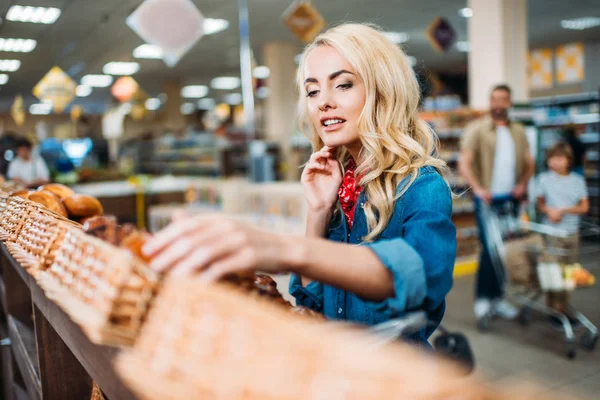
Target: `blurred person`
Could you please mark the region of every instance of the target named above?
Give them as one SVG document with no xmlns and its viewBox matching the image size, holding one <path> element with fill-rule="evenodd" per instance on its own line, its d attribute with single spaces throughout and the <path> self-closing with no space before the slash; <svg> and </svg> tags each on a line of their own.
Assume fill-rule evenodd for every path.
<svg viewBox="0 0 600 400">
<path fill-rule="evenodd" d="M 584 163 L 585 159 L 586 147 L 584 143 L 579 139 L 579 134 L 577 130 L 574 126 L 569 125 L 565 131 L 565 141 L 570 147 L 572 151 L 572 164 L 571 171 L 584 176 Z"/>
<path fill-rule="evenodd" d="M 547 162 L 550 170 L 539 175 L 536 187 L 536 192 L 538 210 L 544 215 L 544 223 L 561 230 L 568 235 L 564 238 L 556 237 L 549 237 L 546 244 L 549 249 L 547 257 L 549 261 L 554 261 L 563 264 L 573 264 L 578 262 L 579 244 L 579 232 L 581 217 L 589 211 L 589 202 L 586 182 L 584 177 L 572 171 L 571 166 L 574 162 L 573 150 L 567 143 L 557 143 L 547 151 Z M 569 303 L 568 292 L 547 292 L 547 305 L 568 316 L 573 323 L 578 321 L 570 316 L 568 310 Z M 558 326 L 562 325 L 556 317 L 551 317 L 551 321 Z M 557 255 L 554 250 L 559 250 Z"/>
<path fill-rule="evenodd" d="M 50 180 L 50 172 L 45 162 L 41 156 L 33 156 L 32 151 L 33 145 L 27 138 L 20 138 L 16 144 L 16 156 L 9 165 L 7 175 L 8 179 L 15 181 L 17 183 L 29 188 L 34 188 L 40 185 L 47 184 Z"/>
<path fill-rule="evenodd" d="M 451 190 L 441 175 L 447 168 L 444 162 L 436 157 L 436 139 L 428 124 L 417 117 L 420 87 L 404 52 L 373 27 L 357 24 L 344 24 L 319 35 L 304 51 L 297 76 L 299 92 L 299 116 L 303 130 L 310 135 L 314 151 L 305 167 L 301 178 L 308 205 L 306 238 L 266 233 L 219 215 L 179 219 L 157 234 L 144 248 L 146 255 L 153 257 L 152 268 L 181 275 L 197 272 L 204 281 L 211 281 L 231 272 L 259 269 L 271 273 L 292 272 L 289 290 L 298 304 L 323 313 L 329 320 L 344 320 L 367 325 L 377 324 L 414 310 L 425 310 L 432 324 L 408 339 L 429 347 L 427 340 L 442 319 L 445 309 L 445 298 L 451 287 L 456 248 L 456 230 L 451 220 L 452 204 Z"/>
<path fill-rule="evenodd" d="M 507 319 L 514 319 L 518 314 L 518 310 L 504 299 L 504 292 L 499 274 L 504 272 L 495 270 L 487 246 L 483 226 L 482 203 L 486 203 L 494 210 L 501 210 L 511 206 L 515 214 L 518 212 L 520 203 L 525 197 L 528 183 L 534 171 L 534 162 L 529 150 L 529 146 L 523 126 L 508 119 L 508 110 L 512 106 L 511 89 L 506 85 L 499 85 L 493 88 L 490 97 L 490 113 L 467 125 L 461 144 L 461 154 L 459 162 L 459 172 L 466 180 L 473 190 L 481 247 L 481 251 L 476 281 L 474 312 L 478 320 L 492 313 Z"/>
</svg>

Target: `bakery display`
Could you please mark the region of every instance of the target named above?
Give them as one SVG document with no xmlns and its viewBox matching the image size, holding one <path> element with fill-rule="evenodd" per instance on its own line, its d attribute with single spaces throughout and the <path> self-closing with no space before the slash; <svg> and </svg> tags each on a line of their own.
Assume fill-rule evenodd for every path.
<svg viewBox="0 0 600 400">
<path fill-rule="evenodd" d="M 51 192 L 58 197 L 61 201 L 68 197 L 74 195 L 75 193 L 72 189 L 65 185 L 55 183 L 43 185 L 38 188 L 38 191 L 47 191 Z"/>
<path fill-rule="evenodd" d="M 80 230 L 69 230 L 57 251 L 52 265 L 40 274 L 38 281 L 48 297 L 61 306 L 75 322 L 79 323 L 92 342 L 100 344 L 118 346 L 131 345 L 135 340 L 158 286 L 159 277 L 142 262 L 128 251 L 101 240 Z"/>
<path fill-rule="evenodd" d="M 70 218 L 75 219 L 89 218 L 103 214 L 103 208 L 99 200 L 94 197 L 82 194 L 74 194 L 63 199 L 62 201 L 68 213 Z"/>
<path fill-rule="evenodd" d="M 69 216 L 60 198 L 52 192 L 47 190 L 39 190 L 37 191 L 30 191 L 27 196 L 27 199 L 35 202 L 44 206 L 50 210 L 59 214 L 65 217 Z"/>
</svg>

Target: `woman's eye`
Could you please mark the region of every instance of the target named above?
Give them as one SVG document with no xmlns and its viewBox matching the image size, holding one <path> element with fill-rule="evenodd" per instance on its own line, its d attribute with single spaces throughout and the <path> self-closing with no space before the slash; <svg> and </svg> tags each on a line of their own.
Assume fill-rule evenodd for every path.
<svg viewBox="0 0 600 400">
<path fill-rule="evenodd" d="M 353 86 L 353 84 L 351 83 L 344 83 L 346 84 L 342 84 L 338 85 L 338 89 L 339 88 L 343 90 L 346 90 L 352 88 Z"/>
<path fill-rule="evenodd" d="M 315 97 L 318 92 L 318 90 L 311 90 L 313 91 L 308 91 L 307 96 L 308 97 Z"/>
</svg>

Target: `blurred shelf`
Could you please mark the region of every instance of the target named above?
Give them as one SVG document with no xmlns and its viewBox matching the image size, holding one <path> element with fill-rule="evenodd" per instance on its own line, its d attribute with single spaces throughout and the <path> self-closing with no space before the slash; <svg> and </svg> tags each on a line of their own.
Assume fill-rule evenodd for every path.
<svg viewBox="0 0 600 400">
<path fill-rule="evenodd" d="M 530 104 L 537 106 L 567 105 L 575 103 L 581 103 L 596 102 L 600 100 L 600 96 L 598 92 L 587 92 L 585 93 L 581 93 L 568 95 L 554 96 L 538 97 L 530 100 Z"/>
<path fill-rule="evenodd" d="M 479 232 L 478 228 L 474 226 L 475 227 L 469 227 L 457 228 L 457 238 L 462 239 L 478 237 L 479 233 Z"/>
<path fill-rule="evenodd" d="M 594 124 L 600 122 L 600 113 L 590 113 L 588 114 L 583 114 L 570 116 L 560 117 L 554 117 L 536 121 L 537 126 L 541 128 L 559 126 L 571 124 Z"/>
<path fill-rule="evenodd" d="M 461 128 L 456 128 L 454 129 L 447 129 L 441 130 L 436 132 L 440 140 L 461 138 L 463 133 L 463 129 Z"/>
<path fill-rule="evenodd" d="M 588 133 L 584 133 L 580 134 L 579 138 L 583 143 L 590 144 L 596 144 L 600 142 L 600 132 L 586 132 Z"/>
<path fill-rule="evenodd" d="M 454 205 L 453 206 L 453 215 L 464 214 L 474 213 L 475 211 L 475 207 L 473 203 L 468 204 Z"/>
</svg>

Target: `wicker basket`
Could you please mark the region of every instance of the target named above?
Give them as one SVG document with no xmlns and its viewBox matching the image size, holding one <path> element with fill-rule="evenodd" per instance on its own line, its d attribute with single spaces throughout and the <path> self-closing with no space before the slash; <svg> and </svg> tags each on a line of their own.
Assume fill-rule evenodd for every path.
<svg viewBox="0 0 600 400">
<path fill-rule="evenodd" d="M 38 281 L 48 297 L 54 301 L 66 311 L 74 321 L 80 325 L 91 341 L 99 344 L 115 346 L 127 346 L 132 344 L 137 336 L 158 286 L 158 275 L 152 271 L 142 262 L 128 252 L 78 230 L 69 229 L 56 253 L 53 264 L 43 272 L 39 274 Z"/>
<path fill-rule="evenodd" d="M 81 226 L 81 225 L 66 218 L 65 217 L 50 210 L 40 204 L 15 196 L 11 196 L 6 199 L 6 207 L 4 211 L 2 220 L 0 222 L 0 240 L 4 241 L 7 245 L 10 243 L 15 243 L 19 234 L 26 224 L 33 218 L 40 216 L 46 216 L 73 226 Z"/>
<path fill-rule="evenodd" d="M 281 308 L 259 299 L 252 299 L 222 285 L 204 286 L 193 280 L 181 281 L 171 280 L 164 285 L 134 347 L 120 354 L 116 362 L 117 370 L 124 382 L 142 399 L 180 399 L 203 398 L 234 399 L 411 399 L 415 400 L 456 398 L 467 399 L 486 399 L 495 397 L 469 397 L 468 393 L 479 394 L 483 386 L 475 384 L 472 378 L 459 377 L 459 371 L 444 362 L 427 357 L 405 345 L 397 344 L 375 349 L 363 332 L 357 333 L 333 324 L 315 324 L 296 317 Z"/>
<path fill-rule="evenodd" d="M 80 225 L 70 222 L 66 222 L 35 211 L 32 211 L 27 214 L 25 222 L 15 241 L 6 243 L 9 251 L 18 262 L 33 276 L 37 279 L 40 272 L 48 268 L 53 262 L 56 254 L 64 237 L 69 229 L 79 229 Z"/>
</svg>

